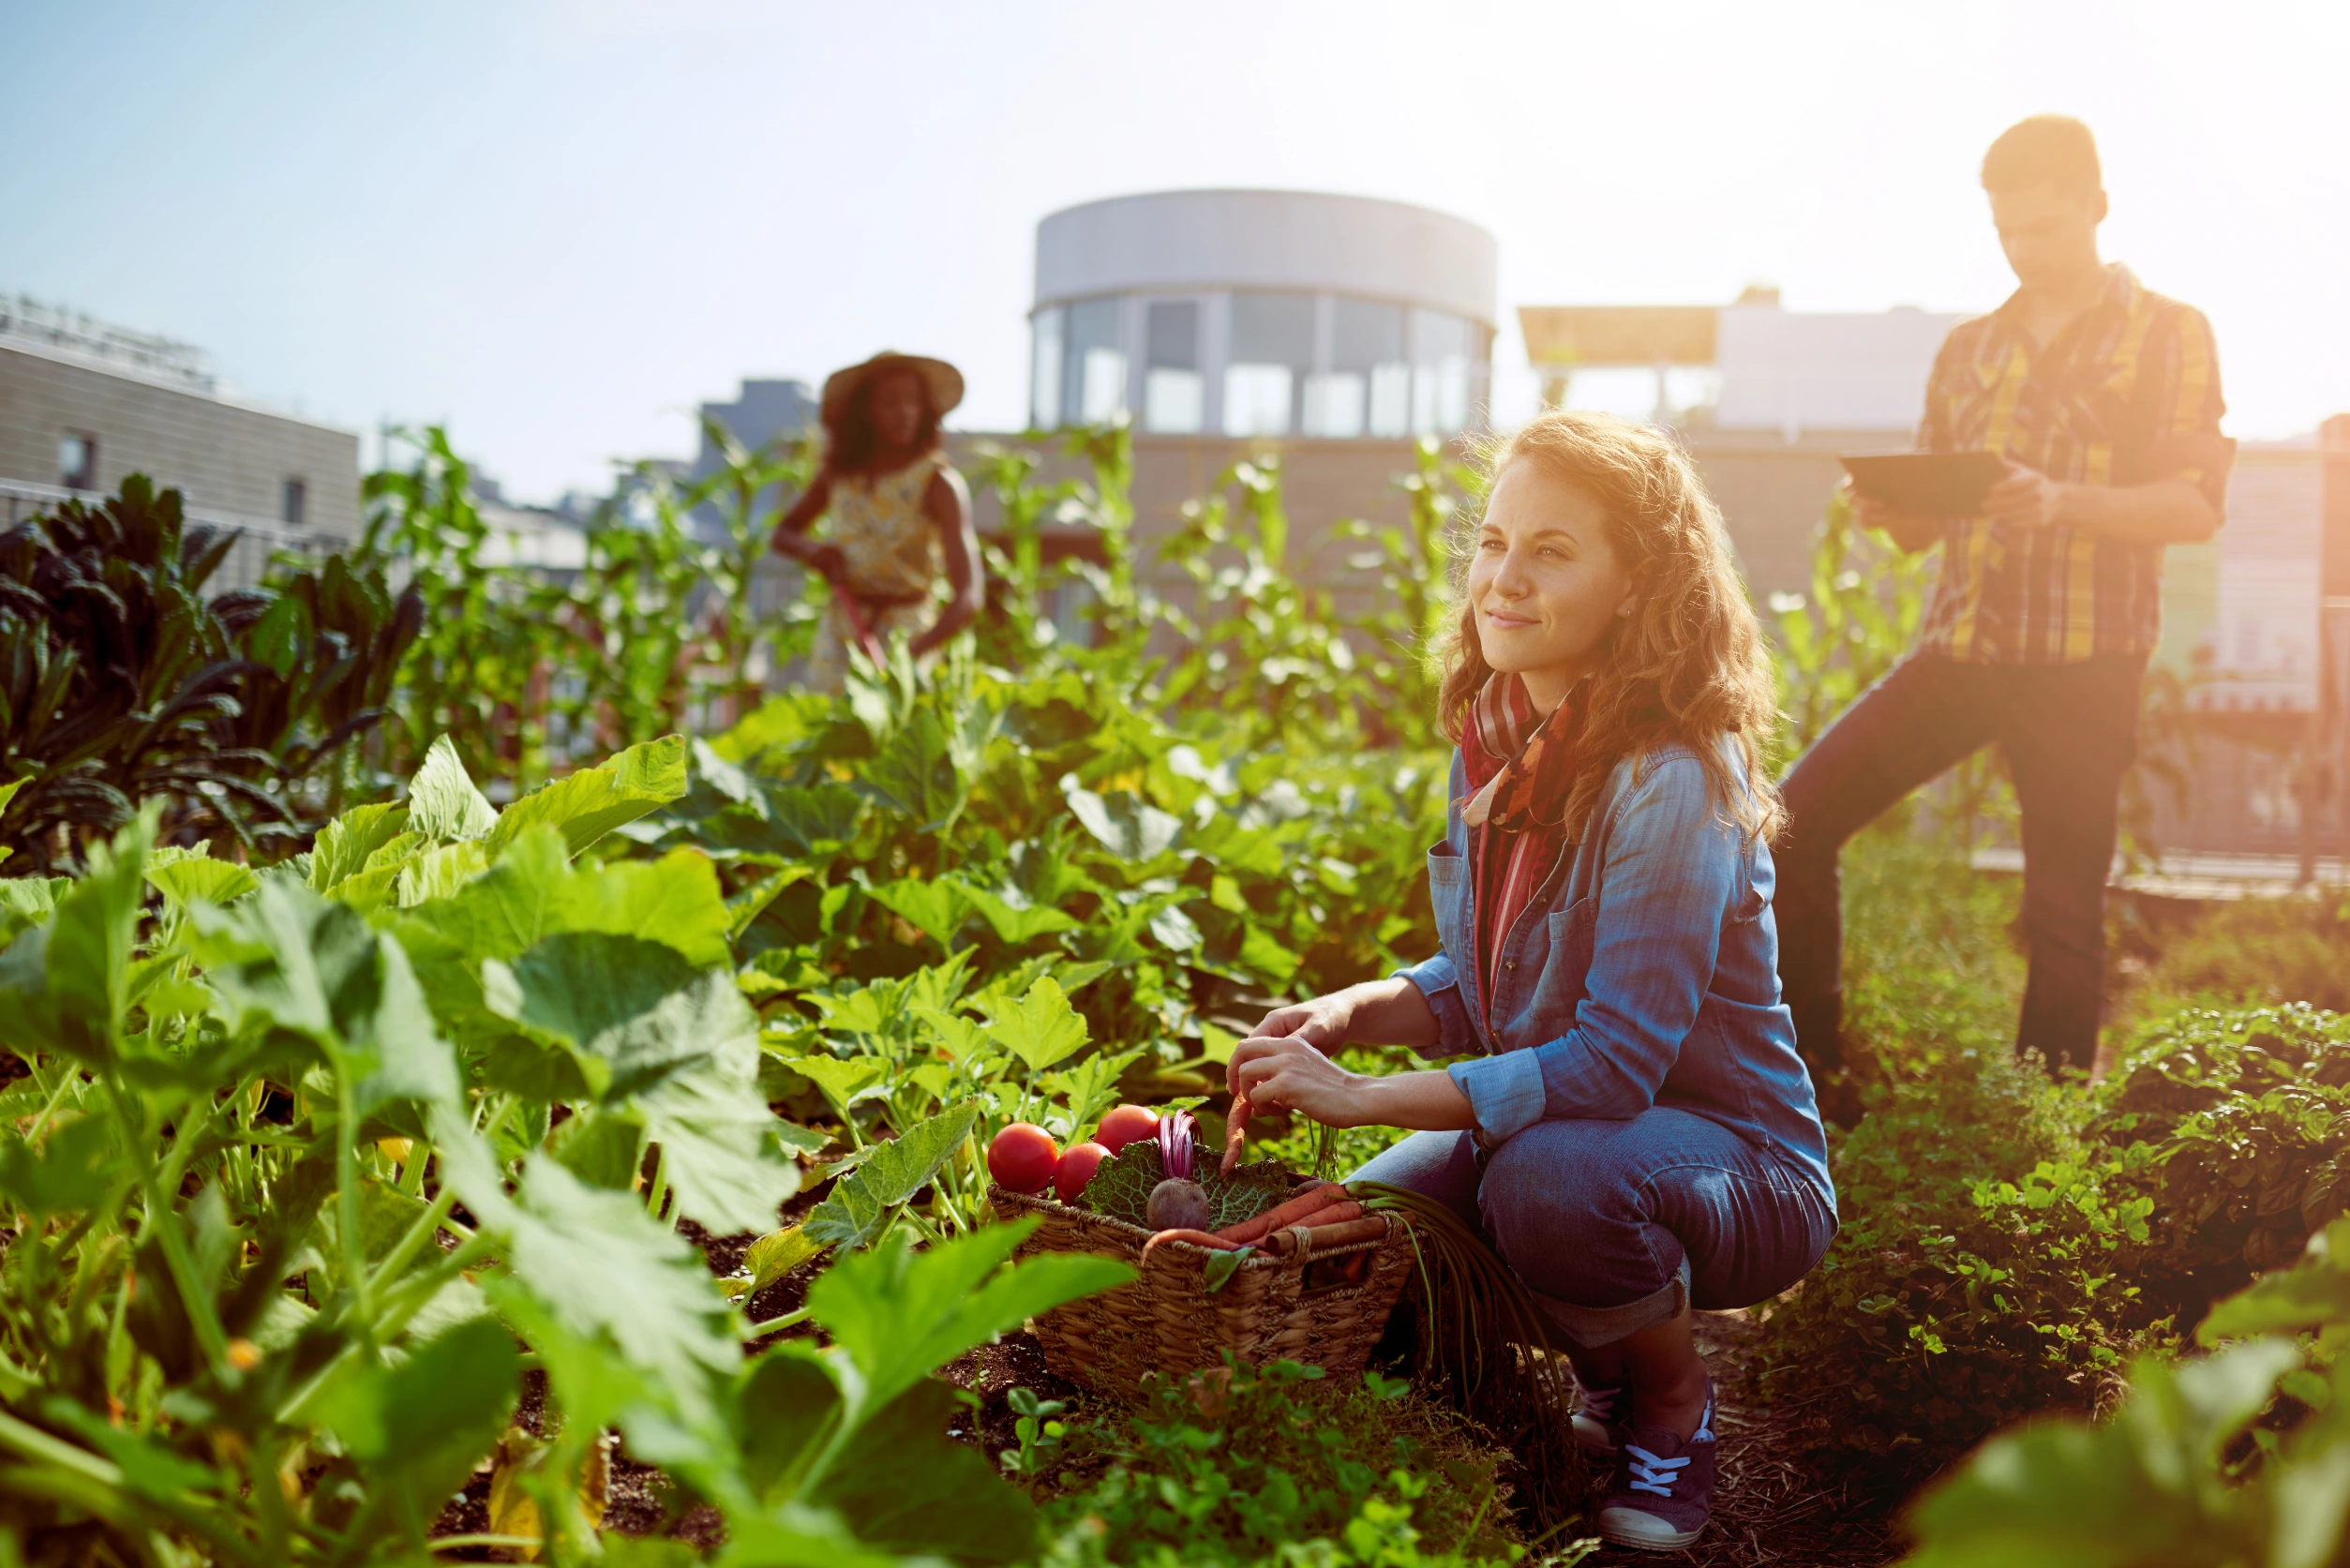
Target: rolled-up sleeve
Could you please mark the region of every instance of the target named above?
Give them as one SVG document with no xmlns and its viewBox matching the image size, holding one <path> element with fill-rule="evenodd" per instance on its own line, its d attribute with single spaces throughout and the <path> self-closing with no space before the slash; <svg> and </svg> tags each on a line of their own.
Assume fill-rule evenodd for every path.
<svg viewBox="0 0 2350 1568">
<path fill-rule="evenodd" d="M 1480 1049 L 1459 992 L 1458 973 L 1450 958 L 1441 951 L 1423 962 L 1396 971 L 1394 977 L 1410 981 L 1421 993 L 1438 1021 L 1439 1038 L 1436 1045 L 1420 1052 L 1425 1057 L 1457 1055 Z"/>
<path fill-rule="evenodd" d="M 1563 1037 L 1529 1049 L 1457 1065 L 1451 1070 L 1489 1139 L 1504 1139 L 1542 1119 L 1630 1119 L 1648 1108 L 1672 1068 L 1711 986 L 1725 917 L 1738 898 L 1746 862 L 1737 829 L 1718 816 L 1700 763 L 1683 755 L 1656 762 L 1613 813 L 1603 851 L 1593 954 L 1573 1027 Z"/>
</svg>

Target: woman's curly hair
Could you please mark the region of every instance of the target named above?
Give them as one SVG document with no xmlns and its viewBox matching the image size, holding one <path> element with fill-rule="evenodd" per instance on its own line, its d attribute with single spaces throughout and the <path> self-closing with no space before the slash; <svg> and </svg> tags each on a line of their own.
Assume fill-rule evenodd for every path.
<svg viewBox="0 0 2350 1568">
<path fill-rule="evenodd" d="M 1774 837 L 1784 820 L 1776 791 L 1763 771 L 1762 752 L 1778 721 L 1770 655 L 1734 560 L 1721 515 L 1684 451 L 1662 431 L 1603 413 L 1549 410 L 1480 455 L 1489 488 L 1511 465 L 1527 461 L 1590 492 L 1609 517 L 1612 544 L 1637 585 L 1633 612 L 1611 628 L 1590 695 L 1582 743 L 1584 758 L 1563 814 L 1571 833 L 1580 834 L 1615 764 L 1629 755 L 1639 765 L 1659 747 L 1680 741 L 1703 766 L 1721 814 L 1751 840 Z M 1473 608 L 1465 599 L 1466 550 L 1462 552 L 1460 620 L 1441 647 L 1440 725 L 1458 744 L 1474 696 L 1493 672 L 1482 656 Z M 1743 778 L 1724 752 L 1725 736 L 1744 754 Z M 1463 542 L 1474 539 L 1477 517 L 1464 517 Z"/>
</svg>

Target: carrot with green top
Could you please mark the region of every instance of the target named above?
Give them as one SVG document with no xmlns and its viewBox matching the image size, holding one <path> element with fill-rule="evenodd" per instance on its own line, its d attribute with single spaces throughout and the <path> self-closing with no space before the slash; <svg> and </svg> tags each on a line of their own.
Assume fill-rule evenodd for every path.
<svg viewBox="0 0 2350 1568">
<path fill-rule="evenodd" d="M 1205 1232 L 1190 1229 L 1168 1229 L 1154 1233 L 1145 1245 L 1138 1262 L 1146 1262 L 1151 1251 L 1163 1241 L 1182 1241 L 1212 1249 L 1227 1251 L 1238 1249 L 1239 1244 Z"/>
</svg>

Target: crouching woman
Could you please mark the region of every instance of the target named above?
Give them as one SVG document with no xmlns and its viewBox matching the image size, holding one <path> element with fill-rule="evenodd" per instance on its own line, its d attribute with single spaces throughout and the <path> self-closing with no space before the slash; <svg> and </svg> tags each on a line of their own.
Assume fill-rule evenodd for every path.
<svg viewBox="0 0 2350 1568">
<path fill-rule="evenodd" d="M 1694 1542 L 1709 1516 L 1714 1482 L 1713 1388 L 1692 1337 L 1691 1309 L 1747 1307 L 1797 1283 L 1824 1254 L 1837 1225 L 1823 1129 L 1777 980 L 1769 841 L 1780 815 L 1758 753 L 1775 718 L 1769 662 L 1714 505 L 1684 454 L 1657 431 L 1603 416 L 1552 411 L 1519 430 L 1499 452 L 1466 574 L 1466 603 L 1441 688 L 1441 723 L 1456 742 L 1446 837 L 1428 856 L 1440 953 L 1394 976 L 1274 1011 L 1233 1054 L 1233 1092 L 1333 1125 L 1415 1129 L 1356 1174 L 1440 1198 L 1486 1234 L 1561 1330 L 1579 1385 L 1575 1437 L 1615 1465 L 1598 1528 L 1611 1542 L 1669 1551 Z M 1350 1040 L 1472 1057 L 1446 1068 L 1372 1078 L 1343 1069 L 1329 1055 Z"/>
</svg>

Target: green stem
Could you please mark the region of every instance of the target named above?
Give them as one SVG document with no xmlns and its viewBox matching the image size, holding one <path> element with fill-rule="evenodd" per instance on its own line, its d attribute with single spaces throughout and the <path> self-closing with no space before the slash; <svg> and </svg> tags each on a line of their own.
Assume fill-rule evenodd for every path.
<svg viewBox="0 0 2350 1568">
<path fill-rule="evenodd" d="M 70 1063 L 67 1063 L 56 1085 L 28 1131 L 23 1136 L 28 1143 L 37 1141 L 51 1116 L 58 1108 L 67 1090 L 76 1082 L 77 1074 Z"/>
<path fill-rule="evenodd" d="M 668 1172 L 669 1152 L 664 1143 L 659 1150 L 648 1203 L 648 1213 L 656 1221 L 660 1220 L 668 1197 Z"/>
<path fill-rule="evenodd" d="M 176 1211 L 166 1201 L 156 1178 L 155 1168 L 141 1161 L 138 1178 L 143 1205 L 140 1230 L 142 1235 L 152 1231 L 199 1340 L 217 1370 L 226 1370 L 227 1339 L 210 1292 L 200 1288 L 200 1281 L 176 1224 Z M 123 1145 L 136 1161 L 140 1123 L 116 1083 L 111 1077 L 102 1080 L 124 1136 Z"/>
<path fill-rule="evenodd" d="M 751 1327 L 750 1338 L 759 1338 L 796 1325 L 807 1320 L 811 1309 L 804 1306 L 798 1310 L 755 1323 Z"/>
<path fill-rule="evenodd" d="M 356 1086 L 348 1062 L 335 1062 L 338 1122 L 337 1136 L 337 1201 L 346 1285 L 352 1293 L 359 1344 L 371 1358 L 375 1346 L 372 1306 L 373 1283 L 365 1252 L 355 1140 L 358 1130 Z"/>
</svg>

